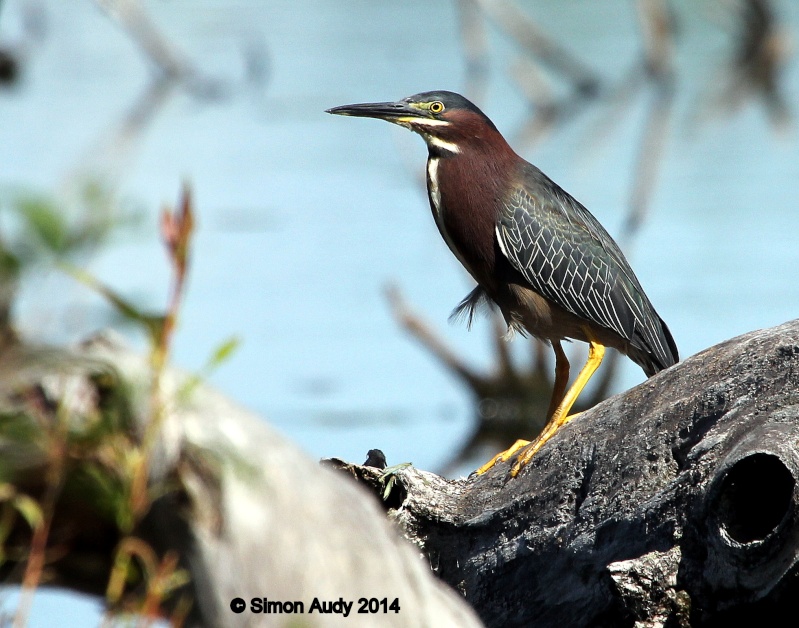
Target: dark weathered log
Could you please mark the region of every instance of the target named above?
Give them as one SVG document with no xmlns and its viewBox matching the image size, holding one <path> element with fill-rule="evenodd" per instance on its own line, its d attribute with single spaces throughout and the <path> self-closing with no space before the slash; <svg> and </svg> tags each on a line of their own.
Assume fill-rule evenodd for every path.
<svg viewBox="0 0 799 628">
<path fill-rule="evenodd" d="M 409 467 L 395 471 L 391 516 L 426 555 L 439 576 L 462 593 L 489 626 L 721 626 L 751 620 L 750 625 L 784 625 L 781 618 L 795 615 L 799 576 L 799 320 L 771 329 L 753 332 L 708 349 L 589 410 L 570 423 L 539 452 L 518 478 L 508 481 L 509 463 L 499 465 L 483 476 L 451 481 Z M 377 471 L 350 467 L 351 472 L 373 482 Z"/>
</svg>

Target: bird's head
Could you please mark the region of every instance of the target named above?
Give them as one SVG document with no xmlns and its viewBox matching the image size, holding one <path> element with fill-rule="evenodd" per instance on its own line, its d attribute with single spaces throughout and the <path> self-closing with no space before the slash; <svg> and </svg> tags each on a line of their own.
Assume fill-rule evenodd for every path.
<svg viewBox="0 0 799 628">
<path fill-rule="evenodd" d="M 459 94 L 447 91 L 433 91 L 421 93 L 395 102 L 368 103 L 345 105 L 328 109 L 328 113 L 339 115 L 376 118 L 403 126 L 421 135 L 425 140 L 432 153 L 456 154 L 461 152 L 468 143 L 475 141 L 504 141 L 491 120 L 474 104 Z"/>
</svg>

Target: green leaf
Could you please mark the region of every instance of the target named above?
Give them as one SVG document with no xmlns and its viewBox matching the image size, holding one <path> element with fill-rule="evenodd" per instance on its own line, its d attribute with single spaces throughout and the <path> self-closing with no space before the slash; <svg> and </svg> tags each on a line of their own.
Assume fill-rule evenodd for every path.
<svg viewBox="0 0 799 628">
<path fill-rule="evenodd" d="M 191 581 L 191 577 L 188 571 L 184 569 L 177 569 L 162 583 L 163 589 L 163 596 L 167 597 L 176 590 L 190 583 Z"/>
<path fill-rule="evenodd" d="M 53 253 L 60 254 L 65 252 L 70 239 L 68 226 L 62 215 L 51 201 L 41 196 L 21 196 L 15 200 L 17 212 L 26 222 L 32 233 Z"/>
<path fill-rule="evenodd" d="M 28 524 L 32 529 L 36 529 L 43 524 L 44 517 L 40 505 L 34 499 L 27 495 L 18 492 L 15 486 L 9 483 L 2 483 L 0 486 L 0 503 L 4 503 L 11 506 L 24 517 Z M 8 522 L 8 513 L 5 510 L 3 518 L 6 523 Z"/>
<path fill-rule="evenodd" d="M 383 501 L 389 500 L 388 499 L 395 484 L 396 480 L 395 476 L 391 476 L 387 482 L 385 482 L 385 486 L 382 497 Z"/>
<path fill-rule="evenodd" d="M 413 465 L 409 463 L 401 463 L 384 469 L 379 478 L 379 480 L 383 486 L 382 498 L 385 502 L 389 497 L 396 483 L 396 474 L 400 471 Z"/>
<path fill-rule="evenodd" d="M 241 343 L 240 337 L 232 336 L 220 344 L 212 353 L 205 365 L 195 374 L 190 375 L 183 383 L 178 392 L 178 397 L 184 400 L 190 396 L 198 385 L 233 354 L 237 350 Z"/>
<path fill-rule="evenodd" d="M 32 497 L 22 494 L 18 494 L 10 501 L 16 510 L 24 517 L 31 529 L 37 529 L 42 525 L 44 520 L 43 513 L 39 504 Z"/>
<path fill-rule="evenodd" d="M 214 369 L 228 359 L 239 348 L 241 341 L 239 337 L 235 336 L 229 338 L 217 347 L 212 354 L 208 362 L 206 370 Z"/>
<path fill-rule="evenodd" d="M 3 246 L 2 241 L 0 241 L 0 281 L 7 281 L 19 275 L 21 263 L 18 257 L 9 250 Z"/>
<path fill-rule="evenodd" d="M 156 344 L 163 334 L 165 319 L 163 315 L 148 314 L 142 311 L 135 305 L 123 297 L 89 273 L 81 269 L 66 263 L 60 263 L 62 270 L 77 280 L 107 299 L 124 318 L 140 325 L 146 330 Z"/>
</svg>

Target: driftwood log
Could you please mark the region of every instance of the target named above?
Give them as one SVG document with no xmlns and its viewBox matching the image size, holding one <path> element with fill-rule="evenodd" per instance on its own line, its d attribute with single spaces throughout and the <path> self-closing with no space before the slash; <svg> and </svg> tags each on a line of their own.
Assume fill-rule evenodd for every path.
<svg viewBox="0 0 799 628">
<path fill-rule="evenodd" d="M 189 577 L 187 584 L 161 601 L 159 612 L 172 618 L 182 599 L 192 606 L 185 625 L 212 628 L 254 626 L 478 626 L 482 625 L 464 599 L 434 577 L 418 551 L 398 535 L 373 497 L 365 490 L 312 460 L 258 417 L 242 409 L 206 385 L 196 384 L 185 394 L 189 375 L 169 369 L 160 382 L 166 410 L 151 461 L 148 482 L 155 500 L 141 520 L 125 535 L 109 512 L 109 493 L 98 488 L 119 485 L 124 498 L 127 478 L 116 461 L 130 460 L 151 416 L 149 405 L 151 370 L 147 359 L 133 353 L 112 335 L 101 335 L 70 350 L 33 347 L 12 339 L 0 348 L 0 484 L 47 504 L 49 494 L 54 503 L 46 563 L 39 585 L 55 585 L 102 597 L 106 592 L 117 548 L 124 537 L 135 537 L 154 550 L 159 558 L 175 553 Z M 0 584 L 19 584 L 29 552 L 30 528 L 20 516 L 0 541 Z M 67 451 L 57 491 L 52 491 L 52 451 Z M 140 600 L 148 582 L 133 578 L 127 599 Z M 5 504 L 0 500 L 3 526 L 7 526 Z M 3 617 L 13 616 L 16 610 L 2 607 Z M 52 428 L 65 420 L 69 432 Z M 136 612 L 140 603 L 121 605 Z M 113 429 L 106 425 L 112 417 L 119 425 Z"/>
<path fill-rule="evenodd" d="M 508 480 L 509 463 L 499 465 L 483 476 L 450 481 L 410 467 L 395 471 L 393 494 L 388 497 L 389 515 L 425 554 L 439 577 L 462 593 L 488 626 L 772 626 L 795 625 L 799 592 L 799 320 L 775 328 L 753 332 L 708 349 L 585 412 L 562 429 L 515 479 Z M 377 470 L 338 464 L 367 483 L 376 483 Z"/>
</svg>

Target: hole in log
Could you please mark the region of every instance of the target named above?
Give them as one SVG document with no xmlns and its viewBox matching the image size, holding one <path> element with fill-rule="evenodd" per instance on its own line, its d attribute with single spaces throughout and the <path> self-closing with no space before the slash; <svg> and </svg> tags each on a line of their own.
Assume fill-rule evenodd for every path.
<svg viewBox="0 0 799 628">
<path fill-rule="evenodd" d="M 722 530 L 734 541 L 743 544 L 761 540 L 768 536 L 781 522 L 790 508 L 795 484 L 795 480 L 790 471 L 778 457 L 763 453 L 756 453 L 741 460 L 730 468 L 722 482 L 716 505 L 716 515 Z"/>
</svg>

